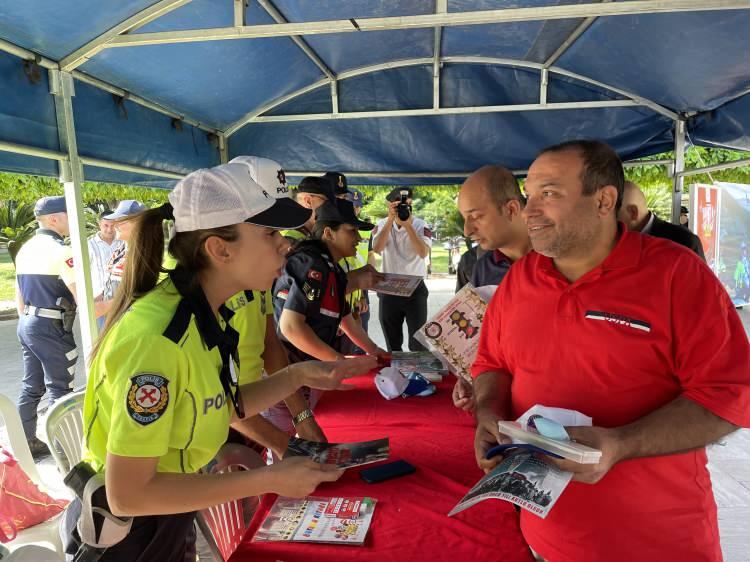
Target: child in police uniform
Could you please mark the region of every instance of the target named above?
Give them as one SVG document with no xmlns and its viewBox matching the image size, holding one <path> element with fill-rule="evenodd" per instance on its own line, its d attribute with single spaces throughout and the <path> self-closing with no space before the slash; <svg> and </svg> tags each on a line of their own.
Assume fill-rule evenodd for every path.
<svg viewBox="0 0 750 562">
<path fill-rule="evenodd" d="M 341 472 L 298 457 L 256 470 L 214 475 L 196 473 L 212 459 L 226 439 L 230 421 L 254 414 L 296 391 L 301 385 L 323 389 L 346 388 L 342 380 L 375 367 L 374 358 L 363 358 L 335 363 L 305 363 L 289 366 L 285 372 L 239 388 L 236 383 L 237 332 L 228 324 L 233 313 L 222 303 L 242 290 L 267 290 L 283 267 L 286 244 L 277 229 L 294 228 L 308 220 L 309 212 L 290 200 L 275 200 L 250 179 L 240 164 L 228 164 L 194 172 L 181 181 L 169 197 L 170 203 L 137 216 L 123 282 L 110 310 L 104 332 L 93 351 L 84 407 L 84 459 L 106 478 L 106 496 L 112 514 L 134 517 L 132 529 L 125 539 L 106 550 L 101 560 L 181 562 L 190 551 L 194 511 L 219 503 L 268 492 L 300 497 L 311 493 L 320 482 L 339 479 Z M 179 264 L 164 281 L 158 282 L 163 255 L 162 221 L 174 218 L 176 233 L 168 248 Z"/>
<path fill-rule="evenodd" d="M 320 359 L 326 361 L 343 359 L 343 355 L 337 350 L 336 340 L 339 327 L 359 346 L 369 354 L 383 353 L 353 317 L 346 299 L 347 276 L 338 264 L 343 258 L 354 256 L 360 239 L 358 231 L 372 229 L 374 225 L 357 219 L 351 202 L 340 199 L 325 203 L 317 209 L 312 239 L 299 242 L 293 249 L 281 276 L 274 285 L 274 310 L 280 337 L 292 362 Z M 283 407 L 275 407 L 265 414 L 280 429 L 291 430 L 290 417 Z M 320 393 L 313 391 L 308 393 L 310 410 L 304 414 L 310 416 Z M 292 420 L 295 426 L 305 420 L 298 416 Z"/>
</svg>

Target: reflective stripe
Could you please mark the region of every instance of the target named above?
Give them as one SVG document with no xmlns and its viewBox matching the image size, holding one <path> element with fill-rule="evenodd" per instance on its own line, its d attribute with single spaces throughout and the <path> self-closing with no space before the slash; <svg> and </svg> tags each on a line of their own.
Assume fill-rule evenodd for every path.
<svg viewBox="0 0 750 562">
<path fill-rule="evenodd" d="M 59 320 L 63 318 L 63 314 L 60 310 L 43 308 L 27 305 L 24 308 L 24 314 L 27 315 L 51 319 Z"/>
<path fill-rule="evenodd" d="M 78 358 L 79 353 L 77 348 L 75 348 L 65 354 L 66 358 L 71 361 Z"/>
<path fill-rule="evenodd" d="M 320 308 L 320 313 L 327 316 L 334 318 L 338 318 L 339 317 L 339 313 L 328 309 L 322 308 Z"/>
<path fill-rule="evenodd" d="M 70 373 L 68 374 L 74 375 L 75 373 L 76 367 L 75 363 L 67 368 L 67 371 Z"/>
</svg>

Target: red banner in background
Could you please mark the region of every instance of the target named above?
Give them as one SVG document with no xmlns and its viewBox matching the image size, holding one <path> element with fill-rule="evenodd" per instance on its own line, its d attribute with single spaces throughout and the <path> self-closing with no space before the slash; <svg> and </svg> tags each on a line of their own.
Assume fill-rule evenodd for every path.
<svg viewBox="0 0 750 562">
<path fill-rule="evenodd" d="M 717 186 L 697 184 L 691 187 L 695 191 L 694 200 L 693 229 L 702 242 L 707 264 L 718 274 L 716 270 L 719 245 L 719 216 L 721 191 Z"/>
</svg>

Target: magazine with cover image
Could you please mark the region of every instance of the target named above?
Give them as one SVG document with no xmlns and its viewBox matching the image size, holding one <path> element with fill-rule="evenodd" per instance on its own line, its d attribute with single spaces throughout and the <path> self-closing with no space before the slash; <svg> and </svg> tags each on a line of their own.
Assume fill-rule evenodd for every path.
<svg viewBox="0 0 750 562">
<path fill-rule="evenodd" d="M 508 501 L 540 517 L 545 518 L 572 478 L 573 473 L 560 470 L 555 466 L 545 461 L 541 455 L 521 449 L 511 453 L 497 466 L 480 480 L 475 485 L 447 515 L 452 516 L 482 501 L 489 499 L 496 499 Z"/>
<path fill-rule="evenodd" d="M 298 499 L 278 497 L 253 538 L 252 542 L 282 541 L 363 545 L 370 526 L 376 503 L 375 499 L 367 497 L 353 497 L 349 498 L 337 497 L 309 497 Z"/>
<path fill-rule="evenodd" d="M 451 372 L 471 382 L 470 369 L 478 351 L 480 327 L 487 307 L 487 303 L 471 284 L 467 284 L 442 308 L 415 333 L 415 338 L 428 348 L 432 353 L 448 366 Z"/>
<path fill-rule="evenodd" d="M 396 368 L 403 374 L 407 376 L 411 372 L 417 372 L 423 375 L 424 377 L 433 382 L 441 380 L 443 375 L 447 375 L 448 371 L 439 359 L 429 351 L 407 352 L 394 351 L 391 354 L 390 366 Z"/>
<path fill-rule="evenodd" d="M 389 456 L 390 449 L 388 437 L 371 441 L 348 443 L 327 443 L 310 441 L 299 438 L 291 438 L 284 456 L 307 456 L 317 463 L 334 465 L 340 468 L 348 468 L 386 460 Z"/>
<path fill-rule="evenodd" d="M 396 296 L 407 297 L 412 295 L 423 279 L 421 276 L 417 276 L 401 274 L 384 273 L 384 279 L 373 286 L 371 290 L 379 293 Z"/>
</svg>

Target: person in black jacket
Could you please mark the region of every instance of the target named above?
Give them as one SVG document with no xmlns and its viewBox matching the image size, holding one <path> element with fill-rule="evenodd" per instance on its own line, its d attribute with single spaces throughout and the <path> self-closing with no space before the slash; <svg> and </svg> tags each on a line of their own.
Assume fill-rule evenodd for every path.
<svg viewBox="0 0 750 562">
<path fill-rule="evenodd" d="M 629 230 L 670 240 L 687 247 L 696 253 L 699 257 L 705 261 L 704 251 L 699 237 L 686 228 L 663 220 L 648 210 L 645 197 L 638 185 L 626 180 L 624 191 L 622 205 L 618 213 L 618 220 L 624 222 Z"/>
</svg>

